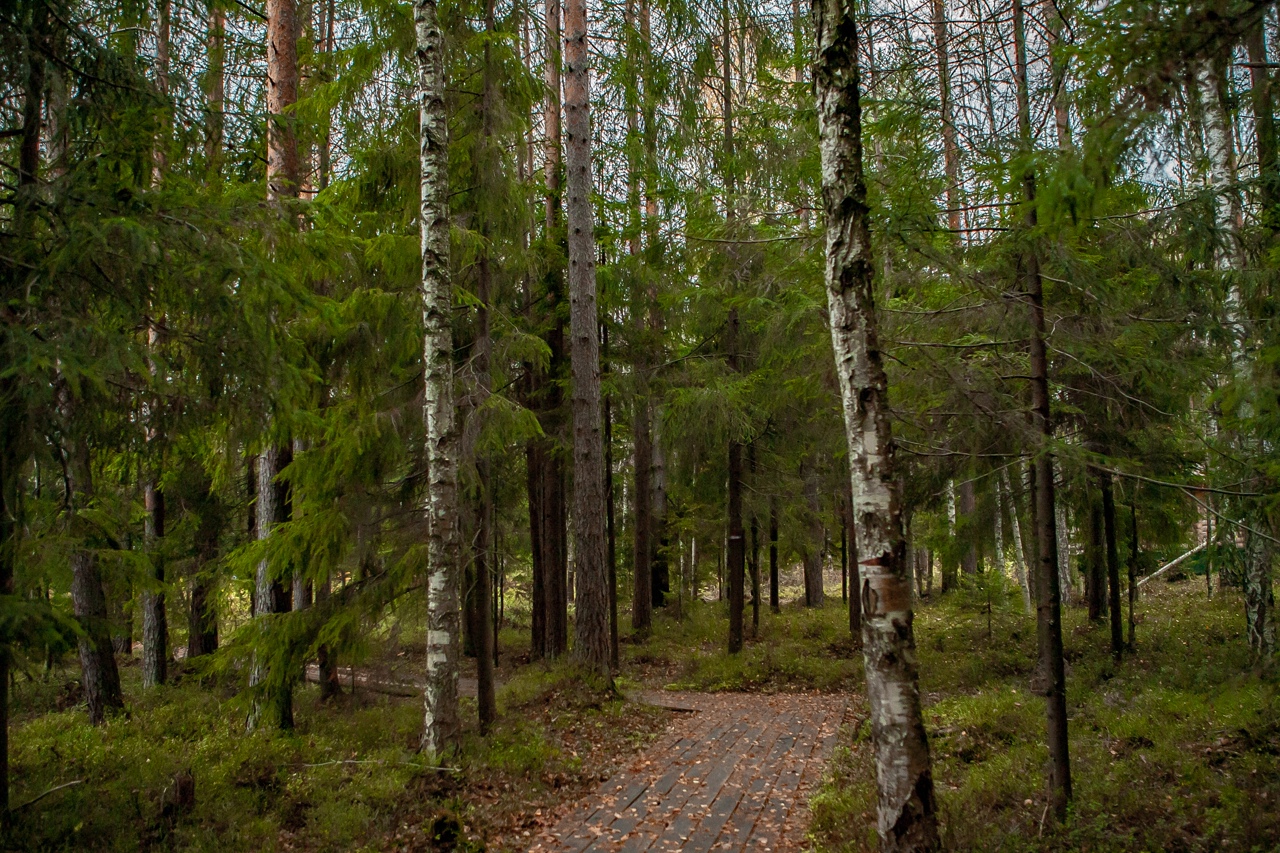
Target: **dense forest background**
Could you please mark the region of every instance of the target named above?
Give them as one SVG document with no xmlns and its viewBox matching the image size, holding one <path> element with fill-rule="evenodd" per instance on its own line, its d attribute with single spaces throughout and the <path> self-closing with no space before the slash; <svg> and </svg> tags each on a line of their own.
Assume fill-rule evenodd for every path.
<svg viewBox="0 0 1280 853">
<path fill-rule="evenodd" d="M 295 693 L 335 698 L 394 643 L 409 650 L 413 685 L 426 691 L 425 754 L 450 754 L 475 715 L 483 732 L 498 721 L 495 665 L 574 659 L 592 690 L 629 677 L 628 650 L 719 603 L 706 630 L 732 654 L 757 641 L 791 594 L 819 609 L 840 577 L 845 656 L 877 630 L 858 565 L 879 552 L 858 465 L 847 378 L 832 354 L 832 191 L 826 91 L 852 92 L 866 199 L 869 339 L 886 372 L 899 574 L 916 601 L 956 595 L 987 613 L 1041 622 L 1032 691 L 1048 695 L 1053 815 L 1070 799 L 1060 601 L 1104 629 L 1093 643 L 1116 661 L 1141 646 L 1137 580 L 1179 557 L 1230 603 L 1241 671 L 1266 665 L 1276 643 L 1272 579 L 1280 534 L 1280 335 L 1276 329 L 1280 182 L 1272 90 L 1279 61 L 1276 7 L 1251 0 L 865 3 L 636 0 L 609 2 L 298 0 L 11 0 L 0 4 L 0 671 L 0 813 L 40 793 L 8 771 L 22 731 L 7 718 L 19 681 L 76 681 L 64 703 L 97 725 L 175 678 L 213 692 L 241 730 L 293 728 Z M 476 680 L 476 704 L 458 712 L 459 671 Z M 838 75 L 831 43 L 850 48 L 855 82 Z M 832 14 L 858 28 L 816 40 Z"/>
</svg>

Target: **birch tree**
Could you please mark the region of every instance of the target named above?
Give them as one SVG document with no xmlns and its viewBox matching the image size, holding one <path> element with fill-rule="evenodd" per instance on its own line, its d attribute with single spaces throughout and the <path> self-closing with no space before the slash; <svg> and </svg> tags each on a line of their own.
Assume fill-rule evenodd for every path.
<svg viewBox="0 0 1280 853">
<path fill-rule="evenodd" d="M 856 549 L 861 574 L 863 651 L 879 796 L 877 827 L 884 851 L 935 850 L 939 842 L 929 747 L 923 723 L 918 684 L 909 570 L 887 402 L 887 381 L 880 357 L 873 293 L 874 268 L 862 160 L 858 29 L 849 0 L 814 0 L 811 5 L 816 37 L 816 55 L 813 74 L 817 105 L 823 198 L 826 217 L 826 284 L 830 323 L 849 451 Z"/>
<path fill-rule="evenodd" d="M 454 411 L 451 313 L 452 297 L 449 264 L 450 223 L 448 201 L 447 122 L 443 41 L 435 0 L 415 0 L 414 12 L 420 117 L 420 213 L 422 296 L 425 333 L 424 348 L 426 450 L 428 473 L 426 516 L 428 528 L 428 617 L 424 728 L 420 746 L 429 755 L 438 755 L 455 744 L 459 733 L 457 700 L 459 616 L 458 576 L 461 544 L 458 523 L 458 439 Z"/>
</svg>

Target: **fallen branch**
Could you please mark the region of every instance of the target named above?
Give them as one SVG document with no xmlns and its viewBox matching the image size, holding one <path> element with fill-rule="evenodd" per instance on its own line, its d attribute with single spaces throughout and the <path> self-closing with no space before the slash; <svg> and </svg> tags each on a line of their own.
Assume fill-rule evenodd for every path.
<svg viewBox="0 0 1280 853">
<path fill-rule="evenodd" d="M 1207 543 L 1199 545 L 1168 563 L 1149 575 L 1139 580 L 1137 584 L 1140 587 L 1148 581 L 1159 576 L 1170 569 L 1178 565 L 1193 555 L 1204 549 Z"/>
<path fill-rule="evenodd" d="M 60 790 L 81 784 L 86 780 L 80 779 L 64 783 L 53 787 L 24 803 L 11 809 L 13 813 L 32 805 L 51 794 Z"/>
</svg>

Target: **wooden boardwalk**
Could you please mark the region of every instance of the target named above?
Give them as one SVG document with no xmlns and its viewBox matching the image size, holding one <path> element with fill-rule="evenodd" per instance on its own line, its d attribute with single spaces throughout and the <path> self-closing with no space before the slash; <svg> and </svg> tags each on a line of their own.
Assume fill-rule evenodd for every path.
<svg viewBox="0 0 1280 853">
<path fill-rule="evenodd" d="M 799 851 L 808 822 L 807 796 L 819 782 L 847 706 L 847 697 L 818 695 L 696 694 L 662 694 L 645 697 L 650 702 L 690 712 L 681 714 L 663 738 L 536 839 L 530 850 L 542 853 L 580 853 L 584 851 Z"/>
</svg>

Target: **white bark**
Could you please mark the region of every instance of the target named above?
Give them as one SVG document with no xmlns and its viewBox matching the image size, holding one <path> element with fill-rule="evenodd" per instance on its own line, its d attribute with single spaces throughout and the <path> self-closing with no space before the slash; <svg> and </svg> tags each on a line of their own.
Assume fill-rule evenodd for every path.
<svg viewBox="0 0 1280 853">
<path fill-rule="evenodd" d="M 999 487 L 1002 492 L 1010 495 L 1010 516 L 1011 532 L 1014 544 L 1015 568 L 1015 575 L 1022 592 L 1024 607 L 1027 613 L 1032 613 L 1031 597 L 1027 574 L 1027 563 L 1024 550 L 1017 503 L 1012 499 L 1013 495 L 1010 485 L 1007 469 L 1002 469 Z"/>
<path fill-rule="evenodd" d="M 421 191 L 420 204 L 422 294 L 425 332 L 424 351 L 426 448 L 428 472 L 426 511 L 428 530 L 428 602 L 427 661 L 422 748 L 431 757 L 454 745 L 459 732 L 457 703 L 459 616 L 458 605 L 460 536 L 458 531 L 457 434 L 454 411 L 451 312 L 451 284 L 449 266 L 450 230 L 447 171 L 447 124 L 443 40 L 435 0 L 414 0 L 417 65 L 419 74 Z"/>
<path fill-rule="evenodd" d="M 813 75 L 817 104 L 823 194 L 827 225 L 825 276 L 832 337 L 849 451 L 856 545 L 862 588 L 864 665 L 879 789 L 878 828 L 884 850 L 934 850 L 939 845 L 929 750 L 921 713 L 906 547 L 887 402 L 887 380 L 880 358 L 872 293 L 873 265 L 862 160 L 857 28 L 850 0 L 811 0 L 817 48 Z"/>
</svg>

